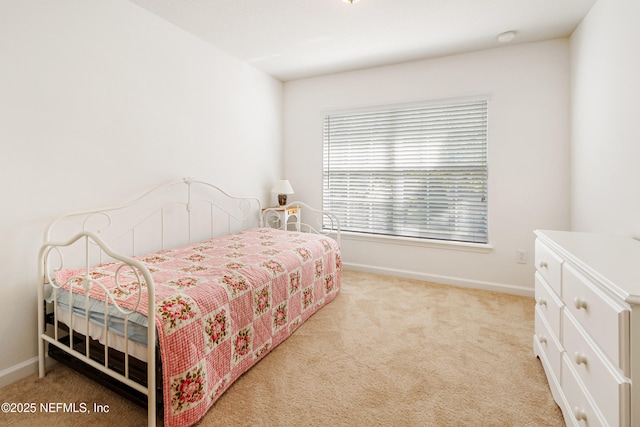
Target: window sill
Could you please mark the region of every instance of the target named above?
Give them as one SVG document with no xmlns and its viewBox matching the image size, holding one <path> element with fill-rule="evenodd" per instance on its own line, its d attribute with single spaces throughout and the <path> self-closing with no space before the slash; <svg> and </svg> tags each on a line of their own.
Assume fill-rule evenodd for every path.
<svg viewBox="0 0 640 427">
<path fill-rule="evenodd" d="M 482 253 L 491 253 L 494 247 L 490 244 L 471 243 L 467 242 L 449 241 L 393 236 L 378 235 L 343 231 L 340 237 L 345 240 L 357 241 L 361 241 L 409 246 L 432 248 L 440 249 Z"/>
</svg>

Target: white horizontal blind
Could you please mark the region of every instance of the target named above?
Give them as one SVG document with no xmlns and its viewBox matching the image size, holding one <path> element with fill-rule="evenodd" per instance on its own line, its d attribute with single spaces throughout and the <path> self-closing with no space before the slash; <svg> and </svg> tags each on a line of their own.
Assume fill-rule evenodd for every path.
<svg viewBox="0 0 640 427">
<path fill-rule="evenodd" d="M 481 243 L 488 243 L 487 216 L 487 99 L 443 104 L 428 103 L 403 107 L 326 115 L 324 119 L 323 208 L 337 214 L 343 231 Z"/>
</svg>

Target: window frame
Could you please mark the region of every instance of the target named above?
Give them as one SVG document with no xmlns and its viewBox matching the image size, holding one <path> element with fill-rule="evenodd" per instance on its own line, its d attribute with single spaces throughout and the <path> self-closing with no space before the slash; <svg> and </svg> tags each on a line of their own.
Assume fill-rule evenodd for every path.
<svg viewBox="0 0 640 427">
<path fill-rule="evenodd" d="M 331 206 L 327 206 L 327 143 L 326 134 L 327 118 L 349 115 L 380 113 L 390 114 L 395 111 L 399 111 L 415 109 L 444 109 L 471 104 L 482 104 L 484 111 L 482 126 L 484 142 L 484 153 L 479 157 L 483 159 L 484 176 L 482 182 L 485 200 L 480 203 L 485 203 L 484 210 L 480 215 L 484 220 L 479 228 L 484 227 L 485 232 L 482 236 L 484 240 L 466 240 L 455 238 L 450 238 L 396 234 L 390 229 L 383 230 L 379 233 L 368 231 L 352 231 L 343 227 L 342 231 L 346 237 L 350 237 L 355 240 L 362 240 L 380 242 L 389 242 L 413 245 L 439 247 L 443 246 L 453 249 L 470 250 L 480 252 L 485 252 L 492 249 L 490 242 L 489 205 L 489 126 L 490 96 L 486 95 L 477 95 L 479 96 L 442 99 L 396 104 L 378 105 L 355 108 L 326 110 L 322 112 L 322 201 L 323 209 L 331 209 Z M 443 188 L 449 185 L 444 183 Z M 449 228 L 455 231 L 456 227 Z"/>
</svg>

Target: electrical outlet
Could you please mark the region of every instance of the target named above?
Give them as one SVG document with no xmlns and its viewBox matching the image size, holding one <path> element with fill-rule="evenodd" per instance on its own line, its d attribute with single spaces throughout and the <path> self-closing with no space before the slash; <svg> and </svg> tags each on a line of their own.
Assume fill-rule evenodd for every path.
<svg viewBox="0 0 640 427">
<path fill-rule="evenodd" d="M 516 250 L 516 261 L 517 263 L 526 264 L 527 262 L 527 251 L 525 250 Z"/>
</svg>

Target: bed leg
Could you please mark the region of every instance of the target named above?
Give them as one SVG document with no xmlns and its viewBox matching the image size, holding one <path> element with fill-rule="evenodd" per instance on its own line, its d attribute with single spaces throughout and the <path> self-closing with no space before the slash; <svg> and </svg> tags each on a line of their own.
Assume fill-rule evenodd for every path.
<svg viewBox="0 0 640 427">
<path fill-rule="evenodd" d="M 39 378 L 44 378 L 46 374 L 45 357 L 45 343 L 41 336 L 45 333 L 45 315 L 46 303 L 43 303 L 44 307 L 40 307 L 38 311 L 38 345 L 39 367 Z M 42 301 L 42 299 L 39 300 Z"/>
<path fill-rule="evenodd" d="M 154 328 L 149 327 L 148 330 L 147 355 L 147 385 L 148 427 L 156 427 L 157 396 L 156 383 L 156 367 L 157 361 L 156 357 L 155 332 Z"/>
<path fill-rule="evenodd" d="M 39 339 L 39 378 L 44 378 L 46 374 L 45 360 L 44 353 L 44 343 L 42 339 Z"/>
</svg>

